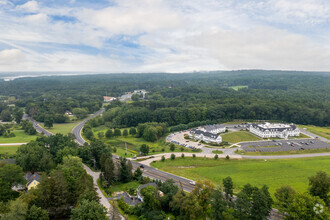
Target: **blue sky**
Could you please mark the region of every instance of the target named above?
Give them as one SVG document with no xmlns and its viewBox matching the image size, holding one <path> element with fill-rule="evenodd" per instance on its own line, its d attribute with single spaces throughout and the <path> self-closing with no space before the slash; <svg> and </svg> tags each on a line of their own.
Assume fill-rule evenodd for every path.
<svg viewBox="0 0 330 220">
<path fill-rule="evenodd" d="M 0 71 L 74 71 L 97 72 L 183 72 L 204 70 L 269 69 L 319 71 L 330 71 L 330 1 L 325 0 L 185 0 L 66 0 L 0 0 Z"/>
</svg>

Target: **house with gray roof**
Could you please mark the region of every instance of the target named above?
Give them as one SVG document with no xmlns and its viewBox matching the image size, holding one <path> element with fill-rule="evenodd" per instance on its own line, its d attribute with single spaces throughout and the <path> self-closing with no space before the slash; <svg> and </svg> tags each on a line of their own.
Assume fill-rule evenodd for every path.
<svg viewBox="0 0 330 220">
<path fill-rule="evenodd" d="M 203 141 L 207 143 L 221 143 L 222 141 L 222 137 L 219 135 L 201 130 L 196 129 L 192 129 L 189 134 L 190 138 L 194 138 L 196 140 Z"/>
<path fill-rule="evenodd" d="M 201 130 L 205 132 L 208 132 L 213 134 L 217 134 L 222 133 L 226 131 L 226 129 L 225 125 L 221 124 L 216 124 L 212 125 L 208 125 L 201 127 L 200 131 Z"/>
</svg>

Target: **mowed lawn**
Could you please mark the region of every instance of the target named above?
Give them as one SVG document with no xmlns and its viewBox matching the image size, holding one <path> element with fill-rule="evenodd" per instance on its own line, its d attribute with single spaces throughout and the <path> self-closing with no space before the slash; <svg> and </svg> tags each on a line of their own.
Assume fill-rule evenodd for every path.
<svg viewBox="0 0 330 220">
<path fill-rule="evenodd" d="M 233 132 L 221 135 L 222 139 L 222 141 L 231 143 L 235 143 L 245 141 L 256 141 L 261 140 L 261 139 L 247 132 L 243 131 L 238 131 L 240 132 Z"/>
<path fill-rule="evenodd" d="M 37 136 L 38 135 L 32 135 L 24 134 L 26 133 L 22 130 L 13 130 L 15 131 L 11 131 L 17 136 L 14 137 L 6 138 L 2 136 L 0 136 L 0 144 L 13 143 L 26 143 L 33 140 L 36 140 Z"/>
<path fill-rule="evenodd" d="M 21 145 L 16 145 L 18 146 L 0 146 L 0 152 L 1 156 L 3 154 L 13 155 L 16 154 L 17 148 Z"/>
<path fill-rule="evenodd" d="M 301 158 L 297 159 L 259 160 L 250 160 L 246 159 L 242 160 L 211 159 L 203 158 L 187 158 L 177 158 L 174 160 L 167 160 L 164 162 L 159 161 L 155 163 L 152 163 L 152 166 L 165 171 L 197 181 L 200 180 L 210 180 L 214 185 L 219 185 L 222 183 L 222 179 L 230 175 L 233 180 L 235 189 L 236 192 L 248 183 L 260 187 L 264 185 L 264 184 L 268 186 L 272 195 L 276 189 L 283 185 L 290 185 L 298 191 L 305 192 L 308 187 L 308 177 L 314 175 L 320 170 L 330 173 L 330 157 Z"/>
<path fill-rule="evenodd" d="M 300 128 L 306 128 L 307 130 L 308 131 L 315 134 L 328 139 L 330 140 L 330 127 L 321 127 L 309 125 L 310 126 L 303 125 L 299 125 Z"/>
<path fill-rule="evenodd" d="M 71 133 L 73 128 L 78 125 L 81 121 L 78 121 L 74 123 L 65 123 L 57 124 L 53 124 L 53 127 L 49 128 L 46 128 L 46 129 L 54 134 L 60 133 L 64 135 L 68 135 L 66 134 Z M 40 123 L 41 126 L 44 127 L 43 123 Z"/>
</svg>

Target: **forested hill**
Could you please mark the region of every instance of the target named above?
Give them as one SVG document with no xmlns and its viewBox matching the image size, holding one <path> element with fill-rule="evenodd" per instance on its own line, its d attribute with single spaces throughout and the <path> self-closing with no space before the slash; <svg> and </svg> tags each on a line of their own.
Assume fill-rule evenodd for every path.
<svg viewBox="0 0 330 220">
<path fill-rule="evenodd" d="M 0 82 L 0 95 L 15 97 L 15 105 L 22 107 L 33 108 L 34 117 L 42 120 L 41 114 L 63 114 L 66 109 L 70 110 L 74 108 L 84 108 L 91 112 L 101 107 L 103 95 L 117 96 L 134 89 L 145 89 L 150 92 L 147 100 L 141 100 L 133 103 L 114 106 L 108 111 L 106 119 L 114 126 L 134 126 L 139 123 L 151 121 L 167 122 L 170 126 L 189 123 L 194 121 L 244 119 L 272 119 L 303 124 L 312 124 L 324 126 L 329 125 L 330 117 L 330 73 L 314 72 L 269 71 L 255 70 L 247 70 L 245 71 L 225 71 L 198 73 L 172 74 L 155 73 L 151 74 L 115 74 L 71 76 L 59 76 L 28 78 L 23 78 L 7 82 Z"/>
</svg>

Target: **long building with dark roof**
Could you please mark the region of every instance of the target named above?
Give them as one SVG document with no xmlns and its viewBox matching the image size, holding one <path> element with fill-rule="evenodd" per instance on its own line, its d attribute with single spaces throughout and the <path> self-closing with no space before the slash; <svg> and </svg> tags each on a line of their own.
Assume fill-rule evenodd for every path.
<svg viewBox="0 0 330 220">
<path fill-rule="evenodd" d="M 271 138 L 275 137 L 282 138 L 287 138 L 290 136 L 298 136 L 300 135 L 300 131 L 296 126 L 292 124 L 275 123 L 271 123 L 265 122 L 267 123 L 255 124 L 251 124 L 249 128 L 250 132 L 262 138 Z"/>
</svg>

